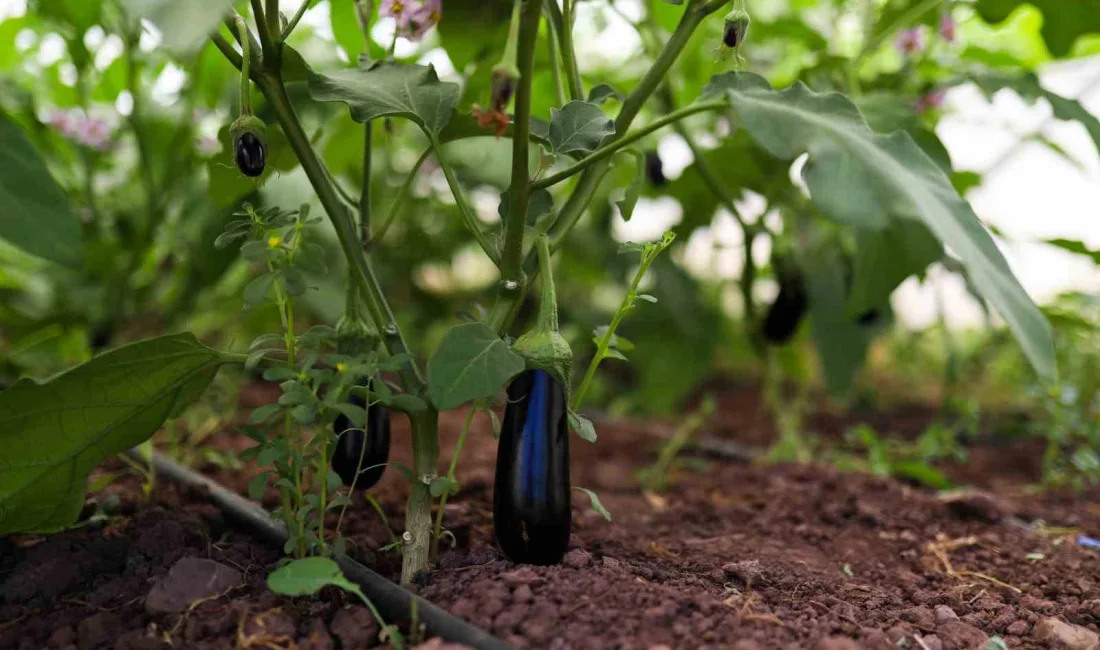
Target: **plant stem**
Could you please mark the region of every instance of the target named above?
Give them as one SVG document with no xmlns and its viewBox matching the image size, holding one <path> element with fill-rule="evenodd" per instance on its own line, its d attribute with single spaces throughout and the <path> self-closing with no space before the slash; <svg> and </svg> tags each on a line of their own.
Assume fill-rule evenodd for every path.
<svg viewBox="0 0 1100 650">
<path fill-rule="evenodd" d="M 550 13 L 549 7 L 547 8 L 548 26 L 549 24 L 550 34 L 547 40 L 548 48 L 548 54 L 551 65 L 551 70 L 555 92 L 555 96 L 559 106 L 564 106 L 568 100 L 562 74 L 561 63 L 561 50 L 559 42 L 560 23 L 555 23 Z M 548 2 L 547 5 L 552 4 L 552 2 Z"/>
<path fill-rule="evenodd" d="M 594 377 L 599 365 L 605 357 L 613 337 L 626 314 L 633 308 L 637 295 L 637 289 L 652 263 L 656 259 L 656 255 L 643 255 L 641 264 L 624 298 L 612 320 L 597 344 L 597 349 L 587 369 L 579 389 L 575 393 L 571 407 L 575 411 L 579 409 Z"/>
<path fill-rule="evenodd" d="M 625 148 L 642 139 L 661 128 L 695 114 L 711 110 L 717 110 L 730 107 L 726 100 L 714 100 L 693 104 L 663 116 L 642 128 L 605 146 L 598 149 L 571 166 L 557 173 L 532 183 L 532 189 L 543 189 L 563 181 L 587 168 L 593 164 L 610 157 Z"/>
<path fill-rule="evenodd" d="M 250 2 L 255 22 L 265 64 L 269 63 L 273 60 L 274 52 L 268 25 L 265 20 L 265 13 L 262 4 L 262 0 L 252 0 Z"/>
<path fill-rule="evenodd" d="M 312 0 L 304 0 L 286 27 L 282 32 L 280 36 L 280 41 L 285 41 L 297 26 L 304 14 L 310 7 L 312 3 Z"/>
<path fill-rule="evenodd" d="M 454 481 L 457 464 L 473 419 L 478 410 L 476 405 L 470 408 L 466 417 L 453 453 L 447 476 L 452 482 Z M 438 558 L 438 554 L 443 522 L 444 510 L 448 499 L 449 493 L 445 491 L 439 500 L 432 539 L 431 558 Z"/>
<path fill-rule="evenodd" d="M 242 49 L 242 62 L 240 74 L 239 101 L 240 104 L 239 111 L 240 116 L 252 115 L 250 76 L 250 70 L 251 60 L 247 27 L 242 18 L 238 18 L 236 22 L 236 26 L 240 35 L 240 41 Z"/>
<path fill-rule="evenodd" d="M 395 197 L 385 218 L 381 224 L 372 234 L 370 245 L 372 245 L 383 238 L 391 225 L 395 220 L 404 204 L 407 196 L 412 185 L 415 181 L 419 170 L 430 155 L 433 153 L 434 149 L 429 148 L 422 154 L 408 174 L 405 181 Z"/>
<path fill-rule="evenodd" d="M 414 475 L 406 508 L 405 546 L 402 559 L 401 583 L 410 584 L 417 574 L 427 569 L 429 564 L 432 527 L 431 507 L 432 503 L 429 485 L 424 479 L 435 472 L 439 451 L 438 426 L 438 411 L 430 407 L 411 415 L 413 450 L 413 469 Z"/>
<path fill-rule="evenodd" d="M 362 187 L 358 204 L 359 212 L 360 242 L 365 253 L 371 239 L 371 186 L 373 142 L 373 122 L 367 122 L 364 126 L 364 150 L 362 162 L 363 166 L 362 177 Z"/>
<path fill-rule="evenodd" d="M 499 254 L 481 226 L 473 210 L 467 202 L 453 169 L 443 152 L 442 146 L 435 137 L 431 136 L 430 141 L 432 149 L 448 183 L 449 188 L 453 195 L 464 223 L 486 255 L 498 266 L 501 262 Z"/>
<path fill-rule="evenodd" d="M 541 4 L 536 0 L 528 0 L 524 6 L 519 33 L 518 60 L 514 63 L 521 74 L 515 96 L 512 165 L 510 193 L 512 202 L 510 212 L 504 224 L 504 240 L 500 266 L 502 286 L 516 289 L 524 285 L 524 277 L 522 265 L 523 241 L 531 188 L 528 165 L 532 87 L 534 72 L 534 57 L 541 14 Z"/>
<path fill-rule="evenodd" d="M 265 15 L 267 22 L 267 30 L 273 42 L 273 49 L 278 50 L 282 42 L 281 35 L 282 30 L 280 25 L 281 19 L 279 8 L 279 0 L 266 0 Z M 308 5 L 308 2 L 303 2 L 303 6 Z"/>
<path fill-rule="evenodd" d="M 585 96 L 577 62 L 573 40 L 573 27 L 574 23 L 573 10 L 573 0 L 564 0 L 562 11 L 562 28 L 560 33 L 562 54 L 562 61 L 568 81 L 571 100 L 583 100 Z"/>
</svg>

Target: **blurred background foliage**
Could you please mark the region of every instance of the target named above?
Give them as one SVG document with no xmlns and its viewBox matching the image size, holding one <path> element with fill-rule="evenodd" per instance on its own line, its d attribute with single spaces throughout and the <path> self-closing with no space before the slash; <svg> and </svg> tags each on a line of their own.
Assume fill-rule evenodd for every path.
<svg viewBox="0 0 1100 650">
<path fill-rule="evenodd" d="M 898 324 L 888 298 L 913 275 L 931 283 L 962 270 L 956 265 L 878 255 L 824 217 L 808 200 L 798 173 L 765 152 L 725 117 L 704 114 L 642 142 L 641 147 L 663 158 L 667 180 L 648 173 L 637 211 L 625 221 L 616 205 L 638 174 L 633 157 L 618 156 L 589 212 L 564 247 L 558 283 L 565 332 L 581 357 L 591 353 L 591 332 L 615 310 L 635 261 L 615 253 L 621 239 L 656 239 L 667 226 L 680 236 L 672 253 L 654 265 L 644 288 L 662 301 L 627 321 L 620 334 L 635 345 L 628 364 L 608 365 L 590 396 L 609 411 L 667 415 L 684 411 L 716 376 L 770 383 L 786 395 L 832 395 L 850 404 L 888 404 L 900 396 L 931 401 L 953 414 L 984 406 L 1033 412 L 1032 430 L 1052 440 L 1051 471 L 1100 470 L 1100 295 L 1068 292 L 1043 307 L 1053 328 L 1061 374 L 1057 384 L 1040 383 L 996 317 L 963 332 L 948 326 L 951 306 L 941 300 L 932 323 L 916 329 Z M 69 269 L 0 241 L 0 381 L 49 376 L 104 349 L 155 333 L 190 329 L 217 346 L 237 349 L 278 322 L 274 309 L 241 310 L 240 294 L 253 272 L 234 250 L 215 250 L 214 240 L 241 204 L 294 206 L 313 197 L 283 137 L 269 119 L 270 169 L 258 183 L 240 176 L 230 160 L 228 132 L 238 94 L 235 72 L 210 43 L 186 60 L 171 60 L 156 47 L 162 35 L 116 2 L 73 0 L 7 1 L 0 13 L 0 108 L 30 139 L 77 208 L 85 261 Z M 1086 164 L 1093 169 L 1100 146 L 1100 122 L 1074 98 L 1053 94 L 1038 81 L 1045 66 L 1100 56 L 1099 0 L 745 0 L 753 21 L 743 57 L 778 89 L 800 80 L 814 90 L 846 92 L 878 132 L 906 130 L 963 194 L 982 188 L 982 174 L 956 166 L 938 134 L 948 91 L 1015 94 L 1023 103 L 1049 106 L 1053 119 L 1075 121 L 1097 147 Z M 408 338 L 427 356 L 457 313 L 474 313 L 498 277 L 467 234 L 439 170 L 430 159 L 419 171 L 392 227 L 374 251 L 376 266 Z M 605 109 L 615 112 L 614 92 L 633 88 L 685 9 L 664 0 L 584 0 L 575 31 L 585 88 L 609 83 Z M 460 115 L 488 102 L 490 70 L 502 54 L 511 0 L 445 1 L 443 22 L 421 42 L 396 41 L 397 59 L 437 65 L 442 77 L 463 83 Z M 850 332 L 802 326 L 789 346 L 768 350 L 759 340 L 759 321 L 777 293 L 776 257 L 822 278 L 806 251 L 807 238 L 831 250 L 831 268 L 845 268 L 842 295 L 872 275 L 879 283 L 863 300 L 876 317 L 842 323 Z M 379 21 L 368 44 L 358 26 L 351 0 L 318 0 L 289 42 L 318 71 L 348 67 L 366 47 L 379 56 L 393 39 L 393 22 Z M 292 86 L 298 111 L 331 172 L 350 195 L 360 194 L 363 130 L 340 105 L 311 103 L 303 88 Z M 735 68 L 734 58 L 721 52 L 722 20 L 716 17 L 697 32 L 643 121 L 695 100 L 712 75 Z M 452 143 L 448 151 L 484 222 L 496 222 L 499 195 L 509 183 L 511 144 L 489 136 Z M 373 160 L 376 208 L 387 212 L 426 145 L 415 127 L 388 122 Z M 307 298 L 314 320 L 331 324 L 342 314 L 345 274 L 335 262 Z M 550 49 L 540 42 L 533 113 L 546 121 L 559 102 L 550 70 Z M 1100 256 L 1083 235 L 1050 244 L 1100 265 Z M 811 319 L 836 318 L 848 295 L 830 312 L 811 294 Z M 1054 140 L 1031 134 L 1048 152 L 1083 165 Z M 732 203 L 757 235 L 747 240 L 729 214 Z M 913 250 L 920 238 L 902 233 L 903 250 Z M 333 261 L 342 259 L 330 235 Z"/>
</svg>

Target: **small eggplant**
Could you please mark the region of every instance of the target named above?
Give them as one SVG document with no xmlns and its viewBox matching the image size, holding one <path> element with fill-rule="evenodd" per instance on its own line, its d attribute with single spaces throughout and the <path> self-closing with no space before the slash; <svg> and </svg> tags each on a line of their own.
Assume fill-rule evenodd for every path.
<svg viewBox="0 0 1100 650">
<path fill-rule="evenodd" d="M 246 176 L 254 178 L 261 176 L 265 169 L 267 153 L 267 142 L 264 122 L 251 114 L 244 114 L 233 122 L 230 128 L 233 145 L 234 161 L 239 171 Z"/>
<path fill-rule="evenodd" d="M 808 310 L 808 298 L 804 279 L 801 272 L 796 268 L 780 269 L 779 276 L 780 290 L 776 299 L 767 312 L 762 329 L 763 337 L 769 344 L 782 345 L 790 341 L 797 331 Z"/>
<path fill-rule="evenodd" d="M 661 188 L 667 184 L 667 178 L 664 173 L 663 162 L 661 158 L 656 150 L 652 150 L 645 153 L 645 167 L 647 180 L 652 187 L 657 188 Z"/>
<path fill-rule="evenodd" d="M 494 493 L 494 524 L 496 539 L 507 557 L 514 562 L 543 565 L 559 563 L 567 550 L 571 531 L 571 493 L 569 469 L 569 441 L 566 391 L 550 372 L 539 369 L 525 370 L 508 387 L 508 401 L 498 446 Z"/>
<path fill-rule="evenodd" d="M 368 489 L 376 484 L 384 474 L 390 451 L 390 418 L 388 409 L 378 404 L 367 407 L 364 398 L 353 394 L 350 399 L 351 403 L 367 409 L 366 420 L 367 430 L 355 428 L 348 418 L 342 414 L 337 417 L 334 423 L 334 433 L 338 436 L 331 460 L 332 469 L 340 476 L 344 484 L 355 489 Z M 369 386 L 369 382 L 362 382 L 360 386 Z"/>
</svg>

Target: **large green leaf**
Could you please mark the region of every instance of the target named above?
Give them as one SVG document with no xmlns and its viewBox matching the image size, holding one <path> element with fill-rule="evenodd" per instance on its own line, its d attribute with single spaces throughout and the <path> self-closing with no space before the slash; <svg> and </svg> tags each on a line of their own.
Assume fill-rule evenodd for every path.
<svg viewBox="0 0 1100 650">
<path fill-rule="evenodd" d="M 1053 344 L 1048 323 L 1017 281 L 994 241 L 939 167 L 903 132 L 885 135 L 873 133 L 850 100 L 838 94 L 818 94 L 799 83 L 783 91 L 774 91 L 762 77 L 747 73 L 727 73 L 714 77 L 705 94 L 727 94 L 741 125 L 773 156 L 791 161 L 803 154 L 810 155 L 802 174 L 815 202 L 832 218 L 855 227 L 878 230 L 888 228 L 898 219 L 920 220 L 965 266 L 979 291 L 1008 324 L 1037 372 L 1048 379 L 1056 374 Z"/>
<path fill-rule="evenodd" d="M 353 120 L 365 122 L 384 116 L 401 116 L 412 120 L 431 136 L 437 137 L 450 121 L 460 95 L 460 88 L 457 84 L 441 82 L 432 66 L 387 62 L 380 62 L 369 65 L 335 72 L 327 75 L 310 71 L 308 85 L 311 97 L 318 101 L 338 101 L 348 104 Z"/>
<path fill-rule="evenodd" d="M 454 408 L 471 400 L 493 396 L 512 378 L 525 369 L 524 359 L 511 350 L 510 346 L 483 323 L 466 323 L 452 328 L 446 335 L 438 348 L 429 361 L 428 370 L 429 378 L 428 387 L 429 397 L 438 409 L 443 410 Z"/>
<path fill-rule="evenodd" d="M 0 394 L 0 516 L 0 534 L 55 531 L 73 522 L 81 510 L 87 475 L 105 458 L 146 441 L 169 416 L 204 390 L 225 358 L 218 352 L 202 345 L 190 333 L 155 338 L 116 349 L 41 384 L 25 378 Z"/>
<path fill-rule="evenodd" d="M 1043 88 L 1037 76 L 1030 73 L 1018 74 L 990 73 L 982 75 L 975 75 L 970 78 L 990 99 L 1000 89 L 1010 89 L 1023 99 L 1033 102 L 1041 98 L 1049 102 L 1054 116 L 1062 120 L 1079 122 L 1088 132 L 1100 155 L 1100 119 L 1088 111 L 1079 101 L 1061 96 Z"/>
<path fill-rule="evenodd" d="M 858 370 L 863 364 L 873 334 L 868 329 L 859 325 L 848 313 L 846 306 L 845 271 L 843 262 L 835 250 L 821 249 L 807 256 L 806 263 L 807 288 L 809 296 L 811 332 L 829 391 L 835 395 L 842 395 L 847 392 Z"/>
<path fill-rule="evenodd" d="M 868 310 L 888 304 L 889 297 L 904 280 L 911 276 L 921 274 L 933 263 L 943 257 L 943 247 L 921 222 L 906 219 L 895 221 L 889 228 L 861 230 L 857 232 L 857 246 L 854 264 L 854 275 L 847 303 L 847 314 L 856 318 Z"/>
<path fill-rule="evenodd" d="M 74 268 L 82 267 L 83 259 L 80 224 L 63 190 L 51 176 L 44 162 L 26 135 L 6 114 L 0 111 L 0 237 L 34 255 Z"/>
<path fill-rule="evenodd" d="M 131 19 L 145 19 L 157 26 L 162 36 L 162 47 L 177 55 L 188 55 L 198 51 L 211 33 L 217 30 L 223 18 L 233 5 L 233 0 L 124 0 L 124 5 Z"/>
<path fill-rule="evenodd" d="M 1058 58 L 1069 54 L 1078 37 L 1085 34 L 1100 33 L 1100 0 L 978 0 L 977 9 L 983 20 L 992 23 L 999 23 L 1005 20 L 1022 4 L 1030 4 L 1041 10 L 1043 17 L 1042 35 L 1051 53 Z"/>
</svg>

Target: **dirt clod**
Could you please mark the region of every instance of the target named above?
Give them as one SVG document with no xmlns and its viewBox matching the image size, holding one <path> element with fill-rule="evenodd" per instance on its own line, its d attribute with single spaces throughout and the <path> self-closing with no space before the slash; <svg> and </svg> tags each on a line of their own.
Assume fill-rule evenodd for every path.
<svg viewBox="0 0 1100 650">
<path fill-rule="evenodd" d="M 166 576 L 157 581 L 150 590 L 145 600 L 146 611 L 152 615 L 180 613 L 184 611 L 197 601 L 218 596 L 241 584 L 243 577 L 238 570 L 212 560 L 185 556 L 175 563 Z"/>
<path fill-rule="evenodd" d="M 343 608 L 336 612 L 330 624 L 329 628 L 340 644 L 342 648 L 365 648 L 373 646 L 376 642 L 380 630 L 370 611 L 365 607 L 356 605 Z"/>
<path fill-rule="evenodd" d="M 1032 634 L 1037 640 L 1044 642 L 1047 646 L 1056 650 L 1096 650 L 1100 645 L 1100 637 L 1094 632 L 1083 627 L 1067 623 L 1054 618 L 1047 618 L 1040 621 L 1034 628 Z"/>
</svg>

